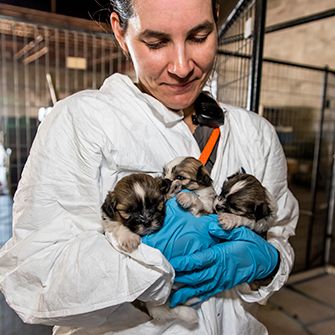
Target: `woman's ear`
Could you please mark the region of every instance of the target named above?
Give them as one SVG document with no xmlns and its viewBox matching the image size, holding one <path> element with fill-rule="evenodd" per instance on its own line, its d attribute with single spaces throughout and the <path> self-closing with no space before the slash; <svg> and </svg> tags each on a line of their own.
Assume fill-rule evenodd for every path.
<svg viewBox="0 0 335 335">
<path fill-rule="evenodd" d="M 125 42 L 125 30 L 121 27 L 120 20 L 120 19 L 117 13 L 113 12 L 111 13 L 110 20 L 111 26 L 115 37 L 121 48 L 123 52 L 127 57 L 129 53 L 127 46 Z"/>
</svg>

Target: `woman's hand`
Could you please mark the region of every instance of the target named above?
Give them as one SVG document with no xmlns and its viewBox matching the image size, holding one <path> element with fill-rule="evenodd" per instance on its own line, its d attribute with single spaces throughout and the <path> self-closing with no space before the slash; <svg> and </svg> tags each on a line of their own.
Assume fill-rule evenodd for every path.
<svg viewBox="0 0 335 335">
<path fill-rule="evenodd" d="M 211 235 L 221 239 L 221 242 L 204 250 L 199 251 L 187 256 L 171 258 L 170 261 L 176 272 L 175 282 L 184 285 L 172 294 L 170 301 L 171 308 L 190 300 L 192 304 L 206 300 L 211 297 L 220 292 L 231 288 L 242 283 L 250 283 L 255 280 L 265 278 L 273 272 L 279 261 L 279 253 L 273 246 L 261 237 L 246 227 L 240 227 L 229 231 L 222 229 L 217 223 L 211 222 L 208 228 Z"/>
</svg>

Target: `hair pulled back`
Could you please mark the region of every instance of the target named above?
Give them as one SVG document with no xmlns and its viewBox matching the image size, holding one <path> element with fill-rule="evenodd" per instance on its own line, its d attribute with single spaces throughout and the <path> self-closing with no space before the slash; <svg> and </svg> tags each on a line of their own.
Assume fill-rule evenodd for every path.
<svg viewBox="0 0 335 335">
<path fill-rule="evenodd" d="M 111 8 L 111 12 L 115 12 L 118 14 L 120 21 L 121 29 L 126 30 L 128 25 L 128 21 L 134 14 L 133 1 L 135 0 L 110 0 Z M 218 20 L 218 1 L 216 0 L 212 0 L 212 6 L 213 16 L 216 23 Z"/>
</svg>

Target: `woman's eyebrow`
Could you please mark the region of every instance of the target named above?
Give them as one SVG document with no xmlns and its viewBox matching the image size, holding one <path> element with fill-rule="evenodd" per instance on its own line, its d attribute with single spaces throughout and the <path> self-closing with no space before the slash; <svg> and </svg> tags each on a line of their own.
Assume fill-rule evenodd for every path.
<svg viewBox="0 0 335 335">
<path fill-rule="evenodd" d="M 169 34 L 157 31 L 147 29 L 145 30 L 139 34 L 139 39 L 153 38 L 160 39 L 169 39 L 170 37 L 170 35 Z"/>
<path fill-rule="evenodd" d="M 145 30 L 139 34 L 139 39 L 153 38 L 160 39 L 170 39 L 170 35 L 166 33 L 158 31 L 147 29 Z M 211 32 L 214 28 L 214 23 L 211 22 L 206 20 L 205 22 L 199 24 L 191 29 L 188 33 L 188 35 L 196 34 L 197 33 L 202 31 L 206 31 Z"/>
<path fill-rule="evenodd" d="M 188 34 L 190 35 L 195 34 L 199 32 L 205 31 L 207 32 L 211 32 L 214 28 L 214 23 L 213 23 L 209 21 L 204 21 L 206 22 L 201 23 L 190 30 Z"/>
</svg>

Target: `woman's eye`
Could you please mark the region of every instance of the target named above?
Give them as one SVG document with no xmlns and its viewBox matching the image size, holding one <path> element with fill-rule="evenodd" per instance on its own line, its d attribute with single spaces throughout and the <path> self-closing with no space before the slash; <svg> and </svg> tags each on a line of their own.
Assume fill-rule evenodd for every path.
<svg viewBox="0 0 335 335">
<path fill-rule="evenodd" d="M 201 43 L 205 42 L 208 36 L 209 35 L 203 35 L 201 36 L 194 36 L 190 37 L 190 41 L 194 43 Z"/>
<path fill-rule="evenodd" d="M 156 42 L 144 42 L 149 49 L 151 49 L 156 50 L 154 49 L 159 49 L 166 45 L 167 42 L 165 41 L 160 41 Z"/>
</svg>

